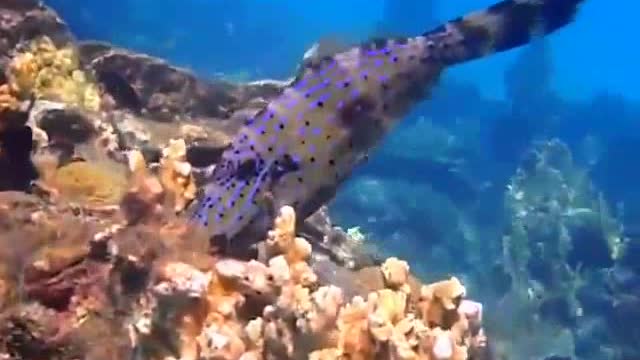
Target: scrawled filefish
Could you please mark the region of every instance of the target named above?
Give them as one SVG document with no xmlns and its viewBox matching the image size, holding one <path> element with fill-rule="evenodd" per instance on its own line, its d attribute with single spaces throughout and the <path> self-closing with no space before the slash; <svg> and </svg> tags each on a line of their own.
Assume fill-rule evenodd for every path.
<svg viewBox="0 0 640 360">
<path fill-rule="evenodd" d="M 425 99 L 425 92 L 435 84 L 443 70 L 447 67 L 527 44 L 535 36 L 549 34 L 571 22 L 582 0 L 506 0 L 485 9 L 448 22 L 433 30 L 416 37 L 375 40 L 333 55 L 306 62 L 293 83 L 256 115 L 247 120 L 217 164 L 194 210 L 193 220 L 209 229 L 213 240 L 230 240 L 247 227 L 261 223 L 269 224 L 267 202 L 275 209 L 287 204 L 293 206 L 302 220 L 333 197 L 338 187 L 392 127 L 415 103 Z M 464 107 L 464 98 L 459 103 Z"/>
</svg>

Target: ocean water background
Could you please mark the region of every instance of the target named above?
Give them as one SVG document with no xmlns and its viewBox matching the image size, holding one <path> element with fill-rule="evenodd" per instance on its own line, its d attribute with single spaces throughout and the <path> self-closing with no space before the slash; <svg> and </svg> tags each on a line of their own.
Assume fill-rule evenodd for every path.
<svg viewBox="0 0 640 360">
<path fill-rule="evenodd" d="M 348 2 L 333 0 L 304 3 L 293 1 L 225 0 L 122 0 L 106 2 L 98 0 L 48 0 L 47 2 L 60 11 L 65 19 L 81 38 L 109 40 L 117 44 L 163 57 L 203 73 L 255 71 L 255 76 L 280 77 L 288 76 L 303 53 L 313 42 L 328 35 L 342 36 L 346 41 L 367 38 L 385 17 L 383 0 L 352 0 Z M 602 1 L 586 1 L 580 16 L 580 21 L 552 38 L 555 68 L 553 85 L 567 98 L 584 99 L 602 92 L 622 94 L 631 99 L 640 99 L 640 90 L 628 77 L 635 72 L 640 59 L 640 48 L 636 46 L 631 25 L 635 20 L 634 7 L 629 3 L 612 5 Z M 397 14 L 396 23 L 387 24 L 389 28 L 399 33 L 409 34 L 424 31 L 439 20 L 445 20 L 491 4 L 492 0 L 468 0 L 452 2 L 404 0 L 398 7 L 408 9 L 404 15 Z M 504 97 L 504 91 L 499 80 L 505 68 L 517 55 L 516 51 L 459 67 L 450 73 L 477 86 L 490 97 Z"/>
<path fill-rule="evenodd" d="M 577 166 L 586 171 L 615 219 L 621 222 L 632 241 L 640 242 L 640 170 L 633 161 L 640 156 L 640 89 L 635 81 L 640 54 L 633 28 L 636 6 L 629 2 L 586 1 L 575 23 L 539 43 L 449 69 L 431 99 L 418 106 L 344 186 L 332 206 L 334 219 L 343 227 L 359 226 L 379 252 L 407 259 L 415 272 L 430 281 L 451 274 L 462 277 L 472 293 L 486 303 L 488 313 L 500 314 L 489 321 L 502 322 L 501 333 L 518 344 L 519 359 L 541 359 L 550 353 L 569 354 L 603 341 L 577 325 L 551 321 L 538 324 L 534 330 L 516 324 L 531 308 L 521 308 L 514 299 L 484 288 L 502 251 L 502 240 L 511 221 L 505 209 L 506 188 L 534 141 L 557 137 L 569 147 Z M 493 0 L 364 0 L 303 2 L 299 1 L 221 0 L 46 0 L 67 22 L 80 40 L 101 40 L 163 58 L 207 78 L 223 76 L 238 80 L 270 78 L 284 79 L 290 77 L 305 51 L 321 38 L 350 44 L 377 35 L 417 35 L 446 20 L 492 4 Z M 591 360 L 619 359 L 584 350 L 594 357 L 578 357 Z M 640 284 L 640 268 L 630 276 Z M 600 250 L 585 249 L 586 255 Z M 535 294 L 535 283 L 528 290 Z M 635 296 L 640 300 L 640 285 Z M 567 327 L 575 333 L 567 336 Z"/>
</svg>

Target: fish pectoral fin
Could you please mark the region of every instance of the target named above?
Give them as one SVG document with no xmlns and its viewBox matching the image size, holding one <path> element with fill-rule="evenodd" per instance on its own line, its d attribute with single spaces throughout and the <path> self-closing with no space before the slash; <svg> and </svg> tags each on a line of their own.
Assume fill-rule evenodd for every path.
<svg viewBox="0 0 640 360">
<path fill-rule="evenodd" d="M 264 191 L 256 200 L 261 211 L 264 211 L 265 214 L 271 218 L 275 219 L 277 212 L 278 214 L 278 209 L 276 205 L 275 198 L 274 194 L 270 191 Z"/>
</svg>

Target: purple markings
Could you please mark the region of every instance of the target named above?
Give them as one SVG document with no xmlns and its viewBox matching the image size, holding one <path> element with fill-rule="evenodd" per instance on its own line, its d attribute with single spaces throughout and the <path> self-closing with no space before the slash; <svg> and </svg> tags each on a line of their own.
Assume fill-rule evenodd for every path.
<svg viewBox="0 0 640 360">
<path fill-rule="evenodd" d="M 329 92 L 318 97 L 318 99 L 310 104 L 310 108 L 319 107 L 321 107 L 324 102 L 326 102 L 326 101 L 329 97 L 330 99 L 331 93 Z"/>
<path fill-rule="evenodd" d="M 337 105 L 337 109 L 339 109 L 339 110 L 343 108 L 344 108 L 345 104 L 345 101 L 344 100 L 340 100 Z"/>
<path fill-rule="evenodd" d="M 323 71 L 321 71 L 319 75 L 322 76 L 328 71 L 334 67 L 337 63 L 334 59 Z"/>
<path fill-rule="evenodd" d="M 243 183 L 239 186 L 237 186 L 237 189 L 229 199 L 227 203 L 227 206 L 230 208 L 234 206 L 236 201 L 239 199 L 239 196 L 242 191 L 246 185 L 247 184 Z"/>
<path fill-rule="evenodd" d="M 297 104 L 298 100 L 299 99 L 293 98 L 284 105 L 289 109 L 292 109 Z"/>
<path fill-rule="evenodd" d="M 307 84 L 309 80 L 313 78 L 322 76 L 326 74 L 326 72 L 333 68 L 337 63 L 334 59 L 333 61 L 326 66 L 321 72 L 315 74 L 313 73 L 308 73 L 302 78 L 298 84 L 296 84 L 295 89 L 302 91 Z"/>
<path fill-rule="evenodd" d="M 300 127 L 298 133 L 299 136 L 304 137 L 306 134 L 306 128 L 304 127 Z"/>
<path fill-rule="evenodd" d="M 295 89 L 300 90 L 302 90 L 306 85 L 309 79 L 309 76 L 305 76 L 298 82 L 300 83 L 296 84 Z"/>
<path fill-rule="evenodd" d="M 372 57 L 383 54 L 388 50 L 385 48 L 377 50 L 371 50 L 367 51 L 366 55 Z"/>
<path fill-rule="evenodd" d="M 314 128 L 313 127 L 312 133 L 314 136 L 318 136 L 321 135 L 322 131 L 322 129 L 318 127 Z"/>
<path fill-rule="evenodd" d="M 379 67 L 383 65 L 384 63 L 385 62 L 381 59 L 377 59 L 374 61 L 374 65 L 377 67 Z"/>
<path fill-rule="evenodd" d="M 267 122 L 271 119 L 274 118 L 275 114 L 275 112 L 273 111 L 269 111 L 267 112 L 266 112 L 263 118 L 264 123 L 265 122 Z"/>
<path fill-rule="evenodd" d="M 310 97 L 314 92 L 327 86 L 332 82 L 326 82 L 324 81 L 314 86 L 307 90 L 306 94 L 305 92 L 305 97 Z"/>
</svg>

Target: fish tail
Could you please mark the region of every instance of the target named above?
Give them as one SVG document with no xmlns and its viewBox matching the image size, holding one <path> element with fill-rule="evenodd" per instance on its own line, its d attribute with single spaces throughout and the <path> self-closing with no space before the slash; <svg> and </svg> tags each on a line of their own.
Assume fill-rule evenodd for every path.
<svg viewBox="0 0 640 360">
<path fill-rule="evenodd" d="M 449 21 L 434 29 L 423 34 L 427 41 L 432 41 L 431 54 L 447 65 L 452 65 L 481 58 L 494 53 L 506 51 L 527 44 L 537 37 L 544 36 L 564 27 L 572 22 L 583 0 L 506 0 L 495 4 L 486 9 L 474 12 L 462 17 Z"/>
</svg>

